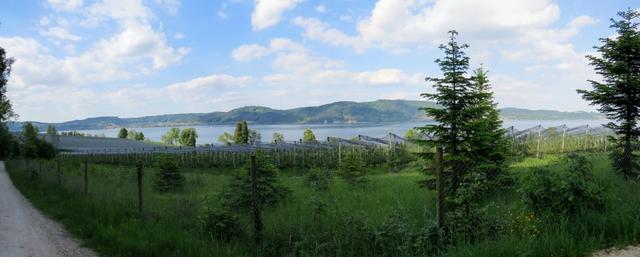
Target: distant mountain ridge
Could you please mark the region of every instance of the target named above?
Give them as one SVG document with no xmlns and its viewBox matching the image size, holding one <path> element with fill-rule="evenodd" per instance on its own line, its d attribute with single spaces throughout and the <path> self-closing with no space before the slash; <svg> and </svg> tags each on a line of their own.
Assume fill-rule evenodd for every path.
<svg viewBox="0 0 640 257">
<path fill-rule="evenodd" d="M 360 102 L 342 101 L 318 106 L 297 108 L 282 110 L 259 106 L 250 106 L 238 108 L 225 112 L 171 114 L 139 117 L 135 118 L 122 118 L 110 116 L 104 117 L 96 117 L 59 123 L 52 123 L 59 130 L 75 130 L 98 129 L 126 127 L 150 127 L 233 124 L 239 121 L 247 121 L 253 124 L 308 124 L 331 123 L 367 123 L 402 122 L 428 120 L 423 111 L 419 111 L 419 107 L 438 107 L 435 103 L 424 101 L 396 100 L 379 100 L 368 102 Z M 548 110 L 533 110 L 514 108 L 505 108 L 500 110 L 504 120 L 573 120 L 604 119 L 601 114 L 593 112 L 564 112 Z M 24 122 L 13 122 L 8 125 L 14 131 L 19 130 Z M 43 131 L 49 123 L 32 122 Z"/>
</svg>

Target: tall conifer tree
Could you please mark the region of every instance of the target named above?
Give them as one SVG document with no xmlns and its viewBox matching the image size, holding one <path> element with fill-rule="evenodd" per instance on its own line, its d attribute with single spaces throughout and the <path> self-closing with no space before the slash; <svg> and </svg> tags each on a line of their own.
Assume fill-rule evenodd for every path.
<svg viewBox="0 0 640 257">
<path fill-rule="evenodd" d="M 618 137 L 610 137 L 616 143 L 616 148 L 612 153 L 612 159 L 616 170 L 627 177 L 640 177 L 640 170 L 636 161 L 637 157 L 633 152 L 634 147 L 638 142 L 640 135 L 640 129 L 637 124 L 640 116 L 640 35 L 638 23 L 633 21 L 640 16 L 639 12 L 628 9 L 627 11 L 619 12 L 620 20 L 611 19 L 612 23 L 610 27 L 616 29 L 617 37 L 613 38 L 609 37 L 600 39 L 603 45 L 596 48 L 602 56 L 587 56 L 595 70 L 603 78 L 602 82 L 589 80 L 594 90 L 577 90 L 580 95 L 592 105 L 599 105 L 599 111 L 605 114 L 612 121 L 604 125 L 613 130 Z"/>
</svg>

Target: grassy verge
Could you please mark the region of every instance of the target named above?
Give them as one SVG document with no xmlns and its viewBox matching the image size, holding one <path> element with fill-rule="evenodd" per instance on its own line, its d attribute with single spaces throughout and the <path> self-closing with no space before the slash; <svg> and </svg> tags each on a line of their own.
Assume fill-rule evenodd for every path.
<svg viewBox="0 0 640 257">
<path fill-rule="evenodd" d="M 598 213 L 587 212 L 575 217 L 562 219 L 532 216 L 524 207 L 516 189 L 489 199 L 487 210 L 501 225 L 500 233 L 478 240 L 458 239 L 448 247 L 427 247 L 418 240 L 424 228 L 432 224 L 434 213 L 434 192 L 418 187 L 416 182 L 424 178 L 417 170 L 407 169 L 399 174 L 387 174 L 384 167 L 372 170 L 369 184 L 363 188 L 352 188 L 337 178 L 327 193 L 319 193 L 307 187 L 299 171 L 287 171 L 282 174 L 283 182 L 294 192 L 290 199 L 265 213 L 265 245 L 259 254 L 266 256 L 410 256 L 423 255 L 446 256 L 586 256 L 590 251 L 611 246 L 640 242 L 640 184 L 626 181 L 613 174 L 605 155 L 592 155 L 591 159 L 599 179 L 608 185 L 607 196 L 607 211 Z M 43 170 L 35 179 L 29 177 L 20 162 L 9 162 L 7 166 L 14 183 L 36 206 L 65 225 L 71 232 L 85 241 L 87 245 L 105 256 L 251 256 L 249 227 L 245 227 L 246 235 L 232 242 L 223 242 L 210 239 L 200 225 L 200 213 L 206 207 L 216 207 L 220 205 L 218 194 L 229 179 L 230 170 L 210 170 L 202 169 L 184 170 L 186 181 L 185 189 L 179 193 L 161 194 L 153 192 L 151 183 L 152 169 L 147 169 L 144 181 L 144 211 L 138 212 L 137 204 L 135 168 L 127 166 L 103 165 L 89 165 L 89 195 L 83 195 L 82 165 L 78 163 L 63 163 L 62 185 L 58 185 L 52 163 L 45 163 Z M 541 160 L 527 159 L 512 165 L 512 173 L 521 174 L 540 166 L 556 167 L 557 157 L 549 157 Z"/>
</svg>

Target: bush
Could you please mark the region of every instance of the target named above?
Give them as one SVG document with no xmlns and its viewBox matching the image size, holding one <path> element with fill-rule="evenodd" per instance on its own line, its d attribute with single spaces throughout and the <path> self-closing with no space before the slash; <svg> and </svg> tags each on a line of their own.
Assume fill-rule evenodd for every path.
<svg viewBox="0 0 640 257">
<path fill-rule="evenodd" d="M 328 191 L 331 183 L 333 179 L 333 177 L 329 170 L 317 168 L 313 168 L 308 171 L 308 173 L 305 178 L 306 184 L 317 191 Z"/>
<path fill-rule="evenodd" d="M 176 191 L 182 188 L 185 183 L 185 179 L 183 175 L 179 173 L 178 162 L 177 157 L 170 155 L 165 155 L 160 157 L 156 163 L 158 171 L 155 175 L 154 182 L 154 190 L 158 192 L 165 192 Z"/>
<path fill-rule="evenodd" d="M 343 179 L 349 184 L 353 186 L 359 186 L 364 185 L 367 181 L 365 175 L 366 175 L 366 171 L 364 167 L 364 163 L 362 159 L 359 154 L 354 152 L 346 153 L 342 159 L 339 170 L 338 175 Z"/>
<path fill-rule="evenodd" d="M 552 172 L 547 169 L 538 169 L 525 178 L 522 189 L 525 201 L 528 207 L 538 214 L 574 215 L 584 210 L 601 210 L 605 208 L 604 199 L 604 190 L 602 186 L 597 183 L 591 172 L 592 167 L 586 157 L 575 154 L 569 154 L 565 160 L 567 167 L 562 170 Z"/>
<path fill-rule="evenodd" d="M 211 238 L 215 240 L 228 241 L 241 237 L 242 233 L 242 227 L 239 220 L 237 216 L 232 214 L 227 211 L 223 210 L 211 209 L 207 209 L 201 214 L 200 219 L 201 223 L 206 234 Z"/>
</svg>

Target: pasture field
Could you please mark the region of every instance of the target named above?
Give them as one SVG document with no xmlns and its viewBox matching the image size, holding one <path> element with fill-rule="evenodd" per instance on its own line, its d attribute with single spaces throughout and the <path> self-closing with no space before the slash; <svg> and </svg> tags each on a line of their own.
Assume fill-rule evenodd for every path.
<svg viewBox="0 0 640 257">
<path fill-rule="evenodd" d="M 512 162 L 509 169 L 514 178 L 511 187 L 483 202 L 489 224 L 480 237 L 470 238 L 456 237 L 447 243 L 435 242 L 429 238 L 429 229 L 433 227 L 435 212 L 435 191 L 419 187 L 419 182 L 425 178 L 419 164 L 406 165 L 399 173 L 390 173 L 386 163 L 381 161 L 367 167 L 367 183 L 361 187 L 350 186 L 338 177 L 334 177 L 328 191 L 322 192 L 310 188 L 305 182 L 306 169 L 296 167 L 285 168 L 278 173 L 281 183 L 293 191 L 289 198 L 264 212 L 265 233 L 263 246 L 253 252 L 251 245 L 251 230 L 248 215 L 238 214 L 242 225 L 242 234 L 230 240 L 213 239 L 203 224 L 210 210 L 221 208 L 220 194 L 235 172 L 246 172 L 246 169 L 225 167 L 181 167 L 181 172 L 186 178 L 184 189 L 173 193 L 157 193 L 152 188 L 152 178 L 156 170 L 153 166 L 146 166 L 143 182 L 143 209 L 139 212 L 136 182 L 135 166 L 88 162 L 88 194 L 84 194 L 83 162 L 69 158 L 60 162 L 62 174 L 57 173 L 57 161 L 37 161 L 30 165 L 39 172 L 33 173 L 25 172 L 24 161 L 9 161 L 7 167 L 16 186 L 39 208 L 66 226 L 66 228 L 103 256 L 254 256 L 389 256 L 588 256 L 593 250 L 640 242 L 640 196 L 637 182 L 627 181 L 613 173 L 605 153 L 586 153 L 593 166 L 594 174 L 606 187 L 606 211 L 586 211 L 576 216 L 559 219 L 555 216 L 537 215 L 528 210 L 523 202 L 520 188 L 521 178 L 536 169 L 544 167 L 553 170 L 564 168 L 559 155 L 546 155 L 540 159 L 529 157 Z"/>
</svg>

